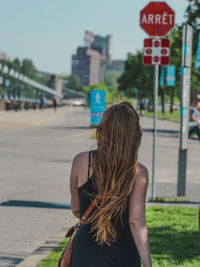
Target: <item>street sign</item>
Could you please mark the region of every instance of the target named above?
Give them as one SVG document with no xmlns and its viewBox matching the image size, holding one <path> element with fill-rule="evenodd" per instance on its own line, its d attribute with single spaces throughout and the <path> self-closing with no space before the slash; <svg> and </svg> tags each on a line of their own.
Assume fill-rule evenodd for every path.
<svg viewBox="0 0 200 267">
<path fill-rule="evenodd" d="M 160 80 L 160 86 L 164 86 L 165 82 L 164 83 L 165 71 L 164 66 L 161 67 Z"/>
<path fill-rule="evenodd" d="M 162 37 L 166 36 L 166 34 L 174 28 L 175 22 L 175 12 L 169 7 L 167 3 L 163 2 L 151 2 L 148 4 L 141 10 L 140 15 L 140 25 L 142 28 L 149 36 L 154 37 Z"/>
<path fill-rule="evenodd" d="M 148 39 L 144 39 L 144 45 L 143 64 L 146 65 L 168 65 L 170 61 L 170 43 L 169 39 L 154 39 L 150 38 Z"/>
<path fill-rule="evenodd" d="M 181 94 L 181 120 L 180 139 L 180 147 L 182 150 L 187 149 L 188 139 L 188 128 L 189 118 L 190 100 L 190 93 L 191 75 L 191 68 L 183 67 L 182 66 L 182 70 L 181 87 L 182 87 Z"/>
<path fill-rule="evenodd" d="M 166 85 L 169 86 L 175 86 L 176 82 L 176 67 L 174 65 L 170 65 L 166 67 Z"/>
<path fill-rule="evenodd" d="M 183 27 L 183 34 L 182 51 L 182 66 L 189 67 L 191 67 L 192 61 L 192 45 L 193 33 L 193 29 L 190 25 L 186 25 L 186 23 Z"/>
<path fill-rule="evenodd" d="M 94 126 L 98 124 L 101 120 L 106 107 L 105 96 L 105 91 L 103 90 L 91 90 L 90 93 L 90 99 L 91 117 L 91 125 Z"/>
<path fill-rule="evenodd" d="M 199 31 L 198 40 L 197 48 L 196 61 L 195 68 L 198 69 L 200 69 L 200 33 Z"/>
</svg>

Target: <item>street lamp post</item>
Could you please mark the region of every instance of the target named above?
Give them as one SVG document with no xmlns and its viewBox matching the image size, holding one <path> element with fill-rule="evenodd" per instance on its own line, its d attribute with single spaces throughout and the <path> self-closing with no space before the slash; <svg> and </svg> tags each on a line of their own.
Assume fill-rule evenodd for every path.
<svg viewBox="0 0 200 267">
<path fill-rule="evenodd" d="M 7 94 L 6 83 L 7 73 L 8 75 L 9 70 L 7 66 L 4 66 L 2 71 L 3 73 L 3 93 L 2 98 L 5 99 L 7 98 Z"/>
</svg>

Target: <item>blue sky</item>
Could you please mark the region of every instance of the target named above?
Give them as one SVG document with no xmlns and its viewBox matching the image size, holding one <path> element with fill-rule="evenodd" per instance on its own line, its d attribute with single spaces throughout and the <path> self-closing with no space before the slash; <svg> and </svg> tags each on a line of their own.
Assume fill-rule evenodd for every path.
<svg viewBox="0 0 200 267">
<path fill-rule="evenodd" d="M 139 13 L 143 7 L 151 1 L 147 0 L 52 0 L 0 0 L 1 7 L 0 24 L 0 51 L 4 52 L 13 59 L 15 57 L 32 59 L 36 67 L 41 70 L 59 73 L 64 72 L 71 73 L 71 55 L 76 52 L 76 47 L 83 45 L 83 36 L 86 29 L 93 31 L 97 34 L 104 35 L 110 34 L 113 35 L 113 59 L 125 59 L 127 52 L 133 52 L 138 49 L 142 49 L 143 43 L 143 39 L 148 37 L 146 33 L 139 27 Z M 187 5 L 187 0 L 165 0 L 176 13 L 175 23 L 180 24 L 185 20 L 183 15 Z"/>
</svg>

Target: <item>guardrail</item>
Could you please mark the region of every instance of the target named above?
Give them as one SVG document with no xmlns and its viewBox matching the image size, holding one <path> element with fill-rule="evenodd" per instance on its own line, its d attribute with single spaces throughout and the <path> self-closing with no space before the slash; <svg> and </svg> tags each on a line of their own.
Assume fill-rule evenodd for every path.
<svg viewBox="0 0 200 267">
<path fill-rule="evenodd" d="M 40 99 L 43 95 L 47 100 L 47 104 L 48 106 L 54 97 L 58 98 L 60 101 L 63 97 L 63 95 L 55 90 L 37 82 L 18 72 L 13 69 L 9 69 L 7 65 L 3 65 L 0 63 L 0 101 L 0 109 L 9 109 L 8 107 L 12 105 L 15 106 L 12 108 L 19 109 L 24 108 L 24 106 L 30 106 L 39 107 Z"/>
</svg>

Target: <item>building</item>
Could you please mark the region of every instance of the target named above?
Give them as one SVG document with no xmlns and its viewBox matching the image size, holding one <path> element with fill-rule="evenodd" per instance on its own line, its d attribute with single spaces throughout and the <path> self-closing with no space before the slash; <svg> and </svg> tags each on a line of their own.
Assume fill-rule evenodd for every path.
<svg viewBox="0 0 200 267">
<path fill-rule="evenodd" d="M 112 36 L 110 35 L 105 36 L 107 37 L 103 37 L 99 35 L 94 35 L 94 42 L 92 44 L 92 48 L 93 46 L 100 47 L 104 47 L 105 49 L 106 63 L 107 65 L 111 64 L 112 60 Z"/>
<path fill-rule="evenodd" d="M 100 81 L 103 81 L 105 77 L 108 73 L 112 73 L 111 72 L 116 74 L 121 75 L 124 69 L 124 65 L 125 61 L 123 60 L 112 60 L 112 62 L 108 65 L 107 65 L 105 60 L 102 60 L 100 66 L 100 74 L 99 72 L 100 77 Z"/>
<path fill-rule="evenodd" d="M 11 58 L 7 56 L 7 54 L 3 52 L 0 52 L 0 60 L 12 61 L 11 60 Z"/>
<path fill-rule="evenodd" d="M 100 47 L 94 47 L 93 45 L 93 48 L 89 47 L 78 47 L 76 55 L 72 55 L 72 74 L 74 74 L 78 76 L 80 80 L 80 85 L 83 86 L 90 86 L 90 85 L 99 83 L 99 81 L 100 63 L 102 59 L 105 59 L 105 49 Z"/>
<path fill-rule="evenodd" d="M 104 36 L 96 35 L 91 31 L 86 30 L 84 37 L 85 47 L 78 47 L 76 54 L 72 56 L 72 73 L 78 76 L 80 80 L 80 86 L 88 86 L 98 83 L 103 80 L 104 80 L 105 76 L 108 72 L 112 72 L 116 73 L 120 75 L 124 68 L 124 61 L 120 60 L 112 60 L 112 43 L 113 39 L 111 35 Z"/>
<path fill-rule="evenodd" d="M 123 72 L 124 68 L 124 60 L 113 60 L 111 64 L 105 69 L 105 74 L 109 73 L 107 72 L 112 72 L 117 74 L 119 75 Z"/>
</svg>

